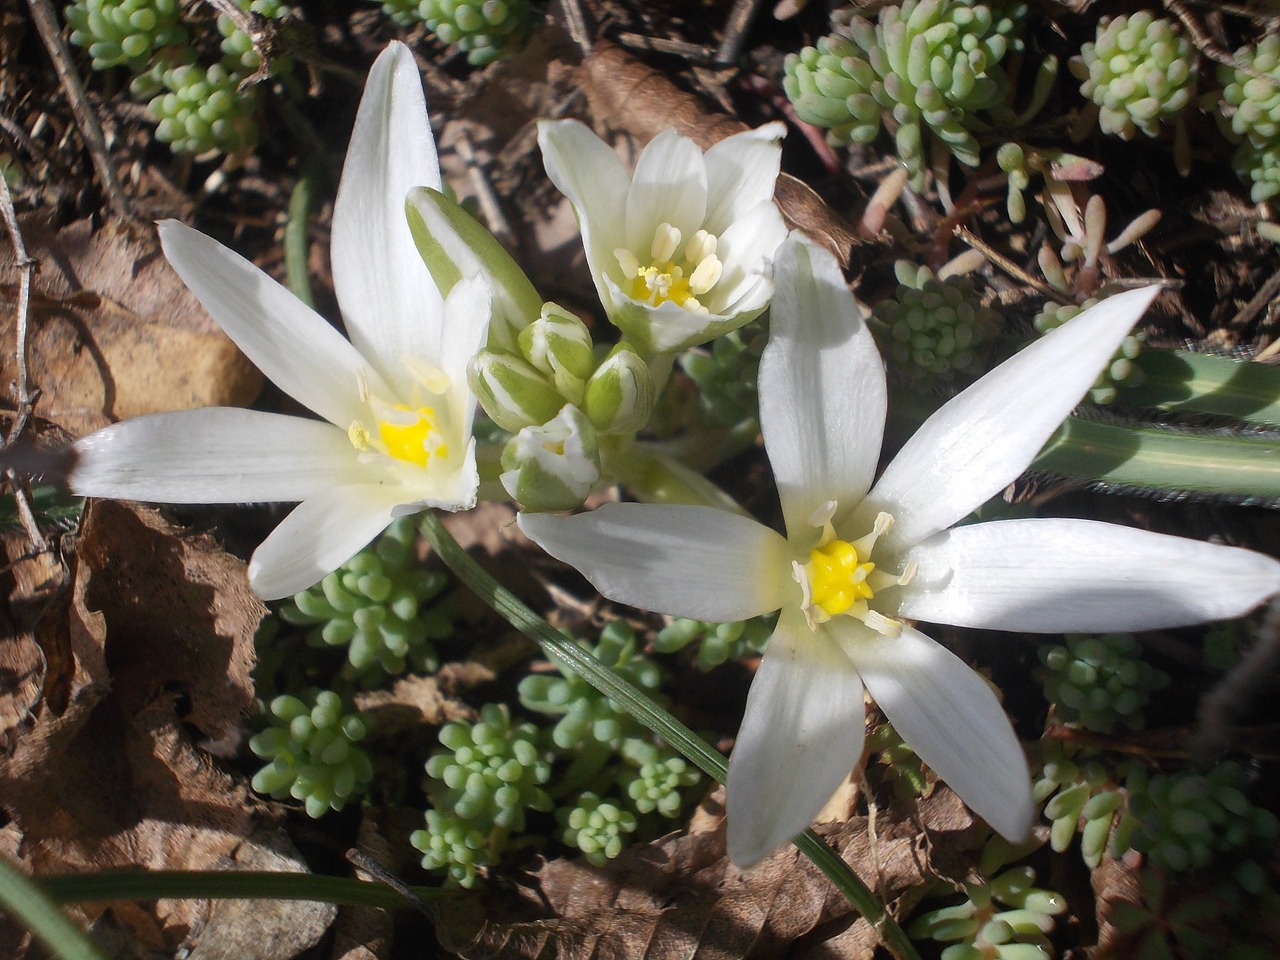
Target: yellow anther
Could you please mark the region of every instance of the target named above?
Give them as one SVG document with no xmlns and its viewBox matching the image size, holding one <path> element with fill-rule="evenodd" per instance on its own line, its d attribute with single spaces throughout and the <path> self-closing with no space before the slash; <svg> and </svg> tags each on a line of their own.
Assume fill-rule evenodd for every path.
<svg viewBox="0 0 1280 960">
<path fill-rule="evenodd" d="M 397 459 L 424 467 L 432 456 L 438 457 L 447 455 L 446 445 L 440 440 L 434 409 L 426 407 L 412 409 L 403 404 L 397 404 L 394 409 L 408 415 L 403 418 L 378 422 L 379 437 L 388 454 Z"/>
<path fill-rule="evenodd" d="M 651 246 L 650 254 L 653 260 L 658 263 L 666 263 L 672 260 L 680 244 L 682 237 L 680 230 L 668 223 L 663 222 L 657 228 Z"/>
<path fill-rule="evenodd" d="M 348 430 L 348 435 L 351 443 L 357 450 L 366 451 L 371 448 L 371 436 L 369 430 L 358 420 L 352 422 Z"/>
</svg>

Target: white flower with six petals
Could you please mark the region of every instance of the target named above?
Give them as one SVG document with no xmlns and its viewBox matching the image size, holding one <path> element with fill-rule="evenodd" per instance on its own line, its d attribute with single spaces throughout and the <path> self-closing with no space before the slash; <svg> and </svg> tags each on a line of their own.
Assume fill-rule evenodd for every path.
<svg viewBox="0 0 1280 960">
<path fill-rule="evenodd" d="M 644 147 L 632 174 L 608 145 L 577 120 L 539 122 L 539 140 L 548 177 L 574 205 L 590 270 L 607 315 L 632 343 L 650 352 L 672 352 L 712 339 L 750 321 L 764 311 L 772 294 L 771 259 L 788 232 L 772 198 L 780 167 L 783 124 L 776 122 L 725 138 L 703 153 L 691 140 L 668 128 Z"/>
<path fill-rule="evenodd" d="M 159 224 L 165 257 L 225 332 L 272 381 L 325 421 L 234 408 L 214 408 L 149 415 L 113 425 L 77 441 L 69 486 L 79 495 L 178 503 L 302 501 L 256 551 L 248 567 L 251 586 L 264 599 L 280 598 L 306 588 L 346 561 L 397 517 L 429 507 L 456 510 L 474 506 L 478 482 L 471 431 L 475 402 L 466 382 L 466 364 L 485 341 L 489 315 L 489 291 L 481 279 L 464 279 L 442 298 L 417 250 L 406 219 L 405 198 L 410 188 L 442 184 L 419 74 L 406 46 L 393 42 L 371 68 L 351 138 L 333 215 L 331 250 L 335 291 L 350 340 L 265 273 L 214 240 L 173 220 Z"/>
<path fill-rule="evenodd" d="M 778 484 L 787 537 L 745 517 L 709 507 L 619 503 L 573 517 L 521 514 L 521 529 L 554 556 L 577 567 L 607 598 L 671 615 L 720 623 L 782 610 L 752 687 L 727 774 L 728 850 L 735 863 L 749 866 L 807 826 L 860 758 L 864 728 L 863 690 L 868 691 L 907 743 L 992 827 L 1014 842 L 1025 838 L 1034 816 L 1026 758 L 1006 716 L 990 687 L 962 661 L 910 624 L 909 620 L 1028 632 L 1123 631 L 1168 627 L 1241 615 L 1280 589 L 1280 562 L 1257 553 L 1092 521 L 1063 519 L 1008 520 L 952 527 L 1018 476 L 1080 399 L 1157 292 L 1153 287 L 1112 296 L 1022 350 L 934 413 L 875 480 L 886 410 L 885 376 L 877 349 L 833 258 L 796 233 L 778 250 L 769 344 L 760 363 L 759 392 L 764 443 Z"/>
</svg>

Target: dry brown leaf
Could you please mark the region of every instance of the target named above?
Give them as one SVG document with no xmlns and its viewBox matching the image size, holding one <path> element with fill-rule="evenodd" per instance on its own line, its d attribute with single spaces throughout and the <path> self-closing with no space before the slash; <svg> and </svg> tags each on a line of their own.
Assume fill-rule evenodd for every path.
<svg viewBox="0 0 1280 960">
<path fill-rule="evenodd" d="M 44 698 L 33 708 L 28 730 L 14 733 L 11 753 L 0 756 L 0 807 L 19 833 L 26 865 L 41 874 L 133 867 L 156 869 L 306 868 L 276 828 L 261 829 L 246 785 L 212 765 L 189 741 L 186 724 L 213 738 L 233 730 L 252 703 L 253 635 L 264 608 L 250 593 L 242 562 L 224 553 L 209 537 L 182 533 L 151 509 L 97 501 L 88 508 L 70 574 L 70 588 L 55 596 L 33 631 L 44 649 L 54 645 L 43 633 L 61 631 L 68 664 L 58 696 Z M 82 905 L 79 912 L 88 921 L 109 913 L 142 948 L 209 958 L 245 955 L 243 942 L 229 948 L 228 907 L 205 902 L 164 900 L 149 904 L 123 902 Z M 253 906 L 260 926 L 254 936 L 254 956 L 283 958 L 322 936 L 333 912 L 291 903 Z M 24 549 L 22 543 L 7 543 L 9 551 Z"/>
<path fill-rule="evenodd" d="M 148 234 L 138 235 L 112 222 L 95 231 L 84 220 L 56 229 L 45 220 L 30 216 L 21 222 L 26 246 L 41 265 L 33 280 L 28 340 L 31 385 L 41 391 L 36 412 L 78 436 L 116 420 L 148 413 L 251 402 L 261 388 L 262 376 L 217 327 L 161 255 L 157 242 Z M 17 283 L 0 283 L 0 309 L 5 321 L 0 341 L 0 375 L 7 384 L 15 381 Z M 15 277 L 10 246 L 0 247 L 0 276 Z"/>
<path fill-rule="evenodd" d="M 706 109 L 697 97 L 678 88 L 662 74 L 645 65 L 617 46 L 601 41 L 585 59 L 578 75 L 587 95 L 592 115 L 602 124 L 627 133 L 644 143 L 671 126 L 705 149 L 724 138 L 748 128 L 739 119 Z M 867 243 L 806 184 L 784 173 L 779 179 L 774 196 L 789 226 L 800 229 L 835 255 L 847 268 L 853 247 Z"/>
<path fill-rule="evenodd" d="M 551 861 L 535 874 L 536 887 L 507 892 L 494 887 L 451 905 L 436 921 L 441 945 L 467 959 L 497 958 L 718 958 L 813 957 L 870 960 L 878 939 L 868 923 L 857 916 L 836 888 L 794 847 L 786 846 L 749 872 L 736 869 L 726 858 L 722 831 L 674 835 L 627 851 L 601 869 L 579 860 Z M 928 881 L 942 874 L 933 863 L 940 856 L 958 859 L 977 850 L 990 834 L 949 790 L 940 786 L 931 796 L 901 811 L 879 813 L 874 844 L 864 816 L 818 829 L 878 895 L 900 913 L 911 910 Z"/>
</svg>

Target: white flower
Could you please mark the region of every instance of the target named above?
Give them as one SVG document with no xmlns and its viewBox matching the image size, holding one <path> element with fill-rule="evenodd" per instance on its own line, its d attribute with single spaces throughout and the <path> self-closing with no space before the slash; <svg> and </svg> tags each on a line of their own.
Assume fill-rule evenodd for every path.
<svg viewBox="0 0 1280 960">
<path fill-rule="evenodd" d="M 468 361 L 485 341 L 490 301 L 482 280 L 463 280 L 443 299 L 417 252 L 405 215 L 405 195 L 414 185 L 440 186 L 440 174 L 420 80 L 409 48 L 394 42 L 379 56 L 370 73 L 355 124 L 334 209 L 332 236 L 334 286 L 350 341 L 278 283 L 223 245 L 173 220 L 159 224 L 162 247 L 174 269 L 239 348 L 278 386 L 328 422 L 227 407 L 151 415 L 116 424 L 77 441 L 70 485 L 80 495 L 181 503 L 302 501 L 256 551 L 248 568 L 252 588 L 265 599 L 280 598 L 306 588 L 350 558 L 396 517 L 428 507 L 456 510 L 473 507 L 478 483 L 471 430 L 475 404 L 464 375 Z"/>
<path fill-rule="evenodd" d="M 1082 395 L 1157 292 L 1151 287 L 1110 297 L 1019 352 L 932 415 L 873 484 L 887 405 L 881 358 L 834 261 L 827 253 L 795 234 L 779 251 L 770 341 L 760 364 L 759 393 L 765 443 L 778 484 L 788 537 L 747 518 L 709 507 L 611 504 L 577 517 L 522 514 L 519 526 L 551 554 L 578 567 L 602 594 L 621 602 L 697 620 L 737 621 L 781 608 L 780 618 L 750 693 L 728 774 L 728 849 L 734 862 L 748 866 L 806 826 L 857 762 L 863 747 L 864 686 L 910 746 L 989 824 L 1010 840 L 1022 840 L 1034 819 L 1028 770 L 1020 744 L 990 687 L 959 659 L 912 626 L 907 618 L 979 628 L 1040 632 L 1142 630 L 1239 616 L 1280 589 L 1280 563 L 1261 554 L 1097 522 L 1063 519 L 1010 520 L 949 528 L 1019 475 Z"/>
<path fill-rule="evenodd" d="M 774 291 L 770 276 L 774 252 L 787 233 L 772 196 L 779 169 L 784 127 L 779 121 L 723 139 L 704 153 L 690 140 L 670 129 L 656 136 L 642 152 L 632 175 L 609 146 L 578 121 L 540 121 L 539 140 L 548 176 L 573 204 L 593 278 L 609 319 L 640 347 L 653 352 L 676 351 L 726 333 L 761 314 Z"/>
</svg>

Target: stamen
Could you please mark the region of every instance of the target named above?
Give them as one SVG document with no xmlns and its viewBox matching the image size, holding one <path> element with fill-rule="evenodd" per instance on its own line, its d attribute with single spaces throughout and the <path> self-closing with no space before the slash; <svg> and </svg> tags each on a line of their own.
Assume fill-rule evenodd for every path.
<svg viewBox="0 0 1280 960">
<path fill-rule="evenodd" d="M 891 515 L 882 511 L 877 516 L 874 522 L 872 531 L 863 537 L 853 542 L 854 547 L 860 556 L 869 556 L 878 540 L 893 524 L 893 519 Z"/>
<path fill-rule="evenodd" d="M 620 265 L 623 275 L 628 278 L 633 278 L 637 277 L 641 274 L 642 270 L 639 259 L 629 250 L 622 248 L 614 249 L 614 255 Z"/>
<path fill-rule="evenodd" d="M 720 260 L 713 255 L 701 259 L 690 278 L 689 285 L 692 292 L 697 295 L 705 294 L 717 283 L 721 276 L 723 268 Z"/>
<path fill-rule="evenodd" d="M 718 243 L 717 237 L 700 228 L 690 239 L 686 247 L 685 256 L 687 261 L 694 264 L 700 264 L 707 258 L 715 255 Z"/>
<path fill-rule="evenodd" d="M 892 639 L 900 636 L 902 629 L 901 622 L 887 617 L 873 610 L 868 609 L 860 619 L 869 627 L 882 635 Z"/>
<path fill-rule="evenodd" d="M 680 230 L 668 223 L 664 222 L 657 227 L 651 246 L 651 258 L 658 263 L 669 263 L 673 258 L 682 238 Z"/>
</svg>

